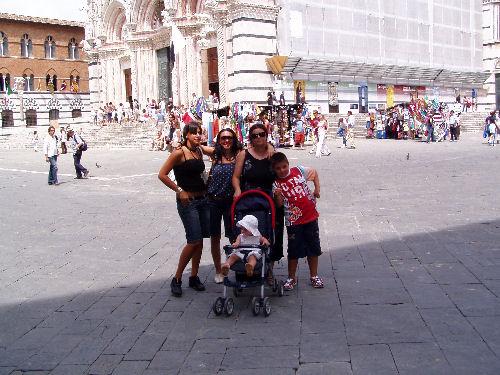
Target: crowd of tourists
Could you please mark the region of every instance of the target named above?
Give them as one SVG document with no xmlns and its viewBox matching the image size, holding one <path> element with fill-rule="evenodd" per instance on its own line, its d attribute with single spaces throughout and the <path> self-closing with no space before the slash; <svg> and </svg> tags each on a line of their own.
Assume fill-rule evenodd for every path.
<svg viewBox="0 0 500 375">
<path fill-rule="evenodd" d="M 437 100 L 430 101 L 425 99 L 420 99 L 407 103 L 403 103 L 385 110 L 371 111 L 366 117 L 366 138 L 389 139 L 418 139 L 427 142 L 440 142 L 449 139 L 451 141 L 458 141 L 460 134 L 460 114 L 454 110 L 449 108 L 447 104 L 438 102 Z"/>
</svg>

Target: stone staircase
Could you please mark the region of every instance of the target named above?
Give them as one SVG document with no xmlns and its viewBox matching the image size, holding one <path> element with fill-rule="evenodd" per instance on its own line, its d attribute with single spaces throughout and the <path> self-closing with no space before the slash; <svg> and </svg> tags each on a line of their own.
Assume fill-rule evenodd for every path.
<svg viewBox="0 0 500 375">
<path fill-rule="evenodd" d="M 156 131 L 154 123 L 133 123 L 124 125 L 112 124 L 104 127 L 94 126 L 90 124 L 76 127 L 75 129 L 87 142 L 90 149 L 129 149 L 146 150 L 150 149 Z M 6 150 L 11 149 L 32 149 L 34 146 L 33 135 L 33 131 L 37 129 L 39 137 L 38 150 L 42 149 L 43 141 L 47 133 L 47 126 L 25 128 L 27 127 L 22 127 L 0 128 L 0 149 Z M 470 112 L 464 113 L 460 116 L 461 128 L 461 132 L 482 132 L 487 112 Z M 346 117 L 345 114 L 326 114 L 329 125 L 328 138 L 333 139 L 337 137 L 338 122 L 341 117 Z M 366 137 L 365 119 L 366 114 L 355 114 L 355 137 Z"/>
<path fill-rule="evenodd" d="M 142 149 L 146 150 L 151 148 L 152 141 L 156 133 L 154 124 L 131 123 L 124 125 L 113 124 L 101 127 L 88 124 L 87 126 L 75 127 L 76 132 L 84 138 L 90 149 Z M 42 150 L 44 139 L 47 133 L 48 126 L 27 127 L 0 128 L 0 149 L 6 150 L 11 149 L 34 149 L 33 131 L 38 130 L 38 150 Z"/>
<path fill-rule="evenodd" d="M 328 129 L 327 138 L 332 139 L 337 137 L 338 125 L 340 118 L 348 119 L 346 114 L 340 114 L 334 113 L 336 114 L 326 114 L 325 116 L 328 122 L 329 127 Z M 366 137 L 366 114 L 355 114 L 355 124 L 354 131 L 355 137 Z"/>
<path fill-rule="evenodd" d="M 482 133 L 484 128 L 485 120 L 489 113 L 487 112 L 465 112 L 460 115 L 461 132 Z"/>
</svg>

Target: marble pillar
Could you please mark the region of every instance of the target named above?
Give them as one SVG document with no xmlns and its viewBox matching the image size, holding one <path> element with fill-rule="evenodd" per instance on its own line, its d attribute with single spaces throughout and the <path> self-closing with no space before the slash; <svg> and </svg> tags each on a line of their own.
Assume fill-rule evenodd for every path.
<svg viewBox="0 0 500 375">
<path fill-rule="evenodd" d="M 134 99 L 138 99 L 138 92 L 137 71 L 137 52 L 136 50 L 132 50 L 130 55 L 131 65 L 131 78 L 132 94 L 132 98 Z"/>
<path fill-rule="evenodd" d="M 227 42 L 226 35 L 226 27 L 223 23 L 219 23 L 216 30 L 217 36 L 217 49 L 218 67 L 219 89 L 219 100 L 221 104 L 226 104 L 228 101 L 227 85 L 227 81 L 226 46 Z"/>
</svg>

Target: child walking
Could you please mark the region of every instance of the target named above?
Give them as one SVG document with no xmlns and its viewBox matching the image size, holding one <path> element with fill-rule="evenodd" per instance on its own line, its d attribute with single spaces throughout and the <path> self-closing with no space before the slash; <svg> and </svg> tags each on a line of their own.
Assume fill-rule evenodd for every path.
<svg viewBox="0 0 500 375">
<path fill-rule="evenodd" d="M 237 237 L 235 241 L 232 245 L 235 249 L 227 259 L 226 262 L 221 265 L 221 269 L 223 276 L 227 275 L 231 266 L 240 260 L 245 261 L 245 254 L 240 250 L 244 250 L 245 246 L 263 245 L 268 246 L 270 245 L 269 241 L 260 234 L 258 227 L 258 219 L 252 215 L 247 215 L 237 222 L 237 226 L 241 228 L 241 232 Z M 246 276 L 251 277 L 252 276 L 257 262 L 262 256 L 260 249 L 256 248 L 250 248 L 251 251 L 247 254 L 245 266 Z"/>
<path fill-rule="evenodd" d="M 271 157 L 271 165 L 276 175 L 276 179 L 273 185 L 273 192 L 277 206 L 285 205 L 286 223 L 288 238 L 288 278 L 284 285 L 284 290 L 293 290 L 297 283 L 296 271 L 299 259 L 306 257 L 309 267 L 311 284 L 315 288 L 324 288 L 324 282 L 318 275 L 318 257 L 322 254 L 320 243 L 318 221 L 319 214 L 316 208 L 316 198 L 320 198 L 320 188 L 319 177 L 315 169 L 298 166 L 290 168 L 289 162 L 285 154 L 278 152 Z M 312 192 L 307 184 L 308 180 L 314 182 L 314 192 Z"/>
</svg>

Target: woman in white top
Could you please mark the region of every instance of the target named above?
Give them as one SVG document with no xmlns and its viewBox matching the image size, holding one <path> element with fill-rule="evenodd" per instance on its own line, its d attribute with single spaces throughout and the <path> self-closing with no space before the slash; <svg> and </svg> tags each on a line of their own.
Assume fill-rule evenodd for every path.
<svg viewBox="0 0 500 375">
<path fill-rule="evenodd" d="M 55 136 L 55 130 L 54 126 L 49 126 L 48 130 L 48 134 L 44 141 L 43 149 L 46 160 L 50 165 L 49 169 L 48 182 L 49 185 L 59 185 L 57 177 L 57 173 L 58 169 L 57 164 L 57 158 L 59 154 L 58 143 L 57 139 Z"/>
<path fill-rule="evenodd" d="M 331 152 L 326 143 L 326 136 L 328 128 L 328 124 L 326 119 L 324 115 L 320 114 L 319 113 L 318 132 L 318 142 L 316 146 L 316 155 L 314 155 L 318 158 L 322 156 L 327 156 L 331 154 Z"/>
</svg>

